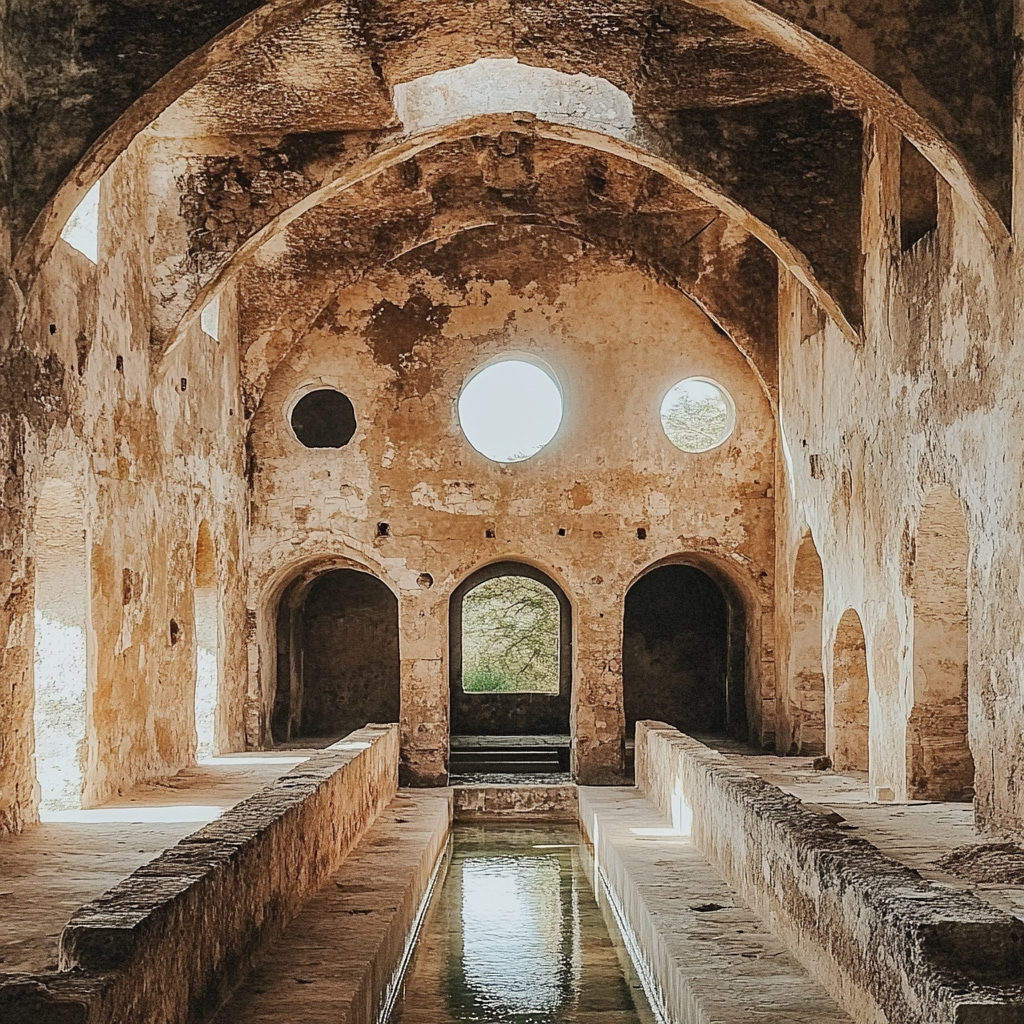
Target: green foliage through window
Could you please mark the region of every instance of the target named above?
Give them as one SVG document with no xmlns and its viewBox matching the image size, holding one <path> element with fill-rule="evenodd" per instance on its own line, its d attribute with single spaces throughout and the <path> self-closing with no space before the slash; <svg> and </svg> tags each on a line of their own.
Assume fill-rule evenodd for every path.
<svg viewBox="0 0 1024 1024">
<path fill-rule="evenodd" d="M 661 413 L 664 429 L 671 442 L 684 451 L 691 453 L 700 453 L 716 447 L 728 436 L 732 428 L 731 408 L 722 390 L 712 383 L 698 379 L 691 379 L 678 383 L 667 395 L 662 407 Z"/>
<path fill-rule="evenodd" d="M 465 692 L 531 692 L 557 694 L 559 690 L 560 607 L 555 594 L 540 582 L 521 576 L 500 576 L 480 584 L 464 597 L 462 607 L 462 681 Z"/>
</svg>

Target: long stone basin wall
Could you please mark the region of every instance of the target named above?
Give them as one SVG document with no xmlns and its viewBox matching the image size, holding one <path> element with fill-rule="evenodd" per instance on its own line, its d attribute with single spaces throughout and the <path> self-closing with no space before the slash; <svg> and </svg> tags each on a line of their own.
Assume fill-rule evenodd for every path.
<svg viewBox="0 0 1024 1024">
<path fill-rule="evenodd" d="M 868 1024 L 1016 1024 L 1024 1023 L 1024 923 L 963 891 L 924 880 L 917 872 L 884 856 L 874 846 L 841 830 L 787 794 L 748 771 L 730 765 L 721 754 L 661 723 L 644 721 L 636 726 L 636 785 L 682 833 L 690 833 L 698 850 L 761 916 L 856 1021 Z"/>
<path fill-rule="evenodd" d="M 369 725 L 313 757 L 144 866 L 102 896 L 78 910 L 61 935 L 60 972 L 39 976 L 0 976 L 0 1019 L 6 1024 L 184 1024 L 212 1013 L 240 980 L 258 951 L 278 935 L 336 870 L 398 791 L 399 732 L 398 725 Z"/>
</svg>

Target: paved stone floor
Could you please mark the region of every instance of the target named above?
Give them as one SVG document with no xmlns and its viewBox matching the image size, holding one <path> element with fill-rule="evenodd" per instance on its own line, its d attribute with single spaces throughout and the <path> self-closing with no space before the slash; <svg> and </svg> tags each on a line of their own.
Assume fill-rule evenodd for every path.
<svg viewBox="0 0 1024 1024">
<path fill-rule="evenodd" d="M 815 770 L 811 758 L 764 755 L 722 747 L 722 751 L 733 763 L 750 770 L 823 813 L 839 815 L 838 827 L 852 830 L 890 857 L 919 871 L 923 877 L 974 892 L 999 908 L 1024 920 L 1024 886 L 969 882 L 943 871 L 938 863 L 957 848 L 998 842 L 1002 838 L 976 831 L 973 804 L 917 801 L 904 804 L 872 802 L 866 773 L 839 773 Z"/>
<path fill-rule="evenodd" d="M 50 813 L 44 822 L 16 836 L 0 836 L 0 974 L 32 973 L 56 968 L 59 933 L 77 908 L 106 891 L 141 865 L 305 760 L 310 750 L 293 750 L 231 755 L 212 759 L 162 782 L 140 786 L 119 799 L 92 811 Z"/>
</svg>

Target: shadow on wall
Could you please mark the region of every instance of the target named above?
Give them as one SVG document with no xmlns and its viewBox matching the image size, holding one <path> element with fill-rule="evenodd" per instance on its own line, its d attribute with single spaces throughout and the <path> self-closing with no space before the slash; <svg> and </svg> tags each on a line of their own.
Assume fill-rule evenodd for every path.
<svg viewBox="0 0 1024 1024">
<path fill-rule="evenodd" d="M 285 591 L 279 606 L 277 688 L 272 726 L 275 743 L 303 737 L 342 736 L 371 722 L 394 722 L 400 719 L 400 670 L 398 600 L 386 585 L 368 573 L 352 569 L 335 569 L 317 577 L 311 584 L 304 578 Z"/>
<path fill-rule="evenodd" d="M 625 604 L 622 672 L 627 736 L 633 733 L 637 720 L 663 721 L 689 734 L 731 734 L 745 737 L 746 722 L 742 672 L 730 682 L 730 645 L 735 642 L 730 605 L 718 584 L 707 574 L 691 565 L 663 565 L 642 576 L 628 591 Z M 739 640 L 742 649 L 745 639 L 741 632 Z"/>
<path fill-rule="evenodd" d="M 831 707 L 827 707 L 827 741 L 828 753 L 836 770 L 867 771 L 869 766 L 869 684 L 865 638 L 860 618 L 855 610 L 847 609 L 840 622 L 834 645 L 832 698 Z"/>
<path fill-rule="evenodd" d="M 791 651 L 790 714 L 793 726 L 793 738 L 789 754 L 817 757 L 825 752 L 825 685 L 822 664 L 822 647 L 823 577 L 822 566 L 812 535 L 808 532 L 801 542 L 794 566 Z"/>
<path fill-rule="evenodd" d="M 911 799 L 970 801 L 974 794 L 974 762 L 968 742 L 968 604 L 967 581 L 969 541 L 964 513 L 958 498 L 946 486 L 932 491 L 927 497 L 917 533 L 913 586 L 914 658 L 914 702 L 907 728 L 907 759 L 908 795 Z"/>
</svg>

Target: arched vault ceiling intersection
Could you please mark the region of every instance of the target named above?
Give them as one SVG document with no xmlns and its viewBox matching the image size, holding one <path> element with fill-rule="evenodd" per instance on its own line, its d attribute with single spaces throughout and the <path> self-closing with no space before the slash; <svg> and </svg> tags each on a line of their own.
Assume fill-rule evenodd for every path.
<svg viewBox="0 0 1024 1024">
<path fill-rule="evenodd" d="M 721 212 L 739 234 L 752 233 L 809 287 L 822 309 L 853 335 L 840 305 L 816 277 L 817 267 L 797 248 L 699 174 L 684 175 L 674 165 L 612 137 L 543 122 L 500 116 L 474 119 L 382 149 L 267 220 L 262 228 L 238 230 L 237 212 L 219 234 L 211 238 L 210 226 L 221 225 L 218 195 L 236 203 L 241 187 L 234 176 L 227 185 L 217 186 L 203 175 L 194 195 L 184 197 L 195 229 L 186 269 L 198 276 L 190 288 L 165 288 L 165 309 L 159 314 L 171 328 L 165 339 L 172 346 L 182 333 L 171 325 L 190 323 L 214 291 L 224 286 L 261 252 L 278 251 L 280 236 L 318 207 L 351 193 L 343 202 L 358 205 L 366 187 L 390 189 L 389 182 L 417 172 L 418 163 L 436 150 L 453 164 L 428 191 L 412 188 L 418 210 L 429 219 L 444 210 L 446 182 L 459 180 L 460 175 L 487 188 L 477 201 L 476 223 L 498 201 L 493 217 L 528 214 L 559 191 L 553 176 L 545 173 L 549 160 L 564 174 L 567 167 L 598 167 L 602 160 L 636 165 L 644 174 L 652 173 L 688 193 L 696 200 Z M 576 198 L 588 216 L 601 207 L 597 196 Z M 842 267 L 850 251 L 839 246 L 838 221 L 831 243 Z M 637 215 L 636 209 L 615 214 L 620 222 Z M 217 167 L 233 176 L 227 161 L 216 157 Z M 818 208 L 801 207 L 809 223 Z M 666 246 L 688 242 L 685 233 L 678 240 L 666 239 Z M 743 135 L 738 132 L 727 145 L 742 145 Z M 552 146 L 563 148 L 565 156 L 554 159 Z M 537 147 L 549 156 L 534 163 Z M 845 278 L 851 289 L 857 288 L 853 274 Z M 348 230 L 357 231 L 359 222 L 352 219 Z M 388 201 L 406 202 L 394 193 Z M 552 179 L 546 189 L 539 186 L 546 178 Z M 262 201 L 261 211 L 275 208 Z M 859 246 L 853 246 L 854 255 L 859 260 Z"/>
<path fill-rule="evenodd" d="M 854 266 L 858 250 L 846 236 L 857 218 L 845 192 L 860 159 L 852 159 L 859 121 L 846 107 L 878 110 L 912 138 L 971 202 L 991 234 L 998 230 L 989 201 L 1007 218 L 1010 176 L 1009 69 L 1013 59 L 1007 0 L 969 0 L 953 5 L 846 0 L 814 4 L 784 0 L 762 6 L 745 0 L 696 0 L 670 3 L 618 0 L 600 5 L 549 0 L 430 0 L 274 0 L 258 7 L 248 0 L 216 5 L 196 0 L 15 0 L 2 24 L 8 155 L 9 182 L 16 236 L 21 239 L 44 209 L 18 259 L 23 284 L 32 275 L 81 193 L 138 132 L 167 110 L 165 131 L 240 132 L 288 124 L 292 131 L 394 130 L 396 123 L 387 90 L 394 82 L 489 56 L 515 56 L 526 63 L 603 76 L 632 95 L 638 119 L 680 163 L 700 159 L 734 201 L 762 213 L 778 234 L 803 251 L 853 323 L 858 319 Z M 844 256 L 813 251 L 823 218 Z M 770 186 L 753 195 L 757 159 L 770 163 Z M 791 127 L 802 120 L 804 103 L 815 129 L 809 146 Z M 953 57 L 963 73 L 948 75 Z M 59 185 L 78 164 L 73 180 Z"/>
<path fill-rule="evenodd" d="M 647 168 L 626 160 L 523 134 L 506 133 L 498 138 L 452 141 L 382 173 L 312 209 L 293 222 L 282 237 L 249 260 L 239 275 L 241 355 L 249 410 L 257 406 L 267 378 L 327 308 L 337 310 L 338 293 L 383 267 L 413 278 L 421 266 L 454 294 L 504 281 L 513 292 L 558 288 L 578 254 L 598 249 L 619 266 L 638 270 L 691 296 L 732 339 L 758 373 L 773 399 L 777 349 L 777 262 L 772 253 L 713 206 Z"/>
</svg>

